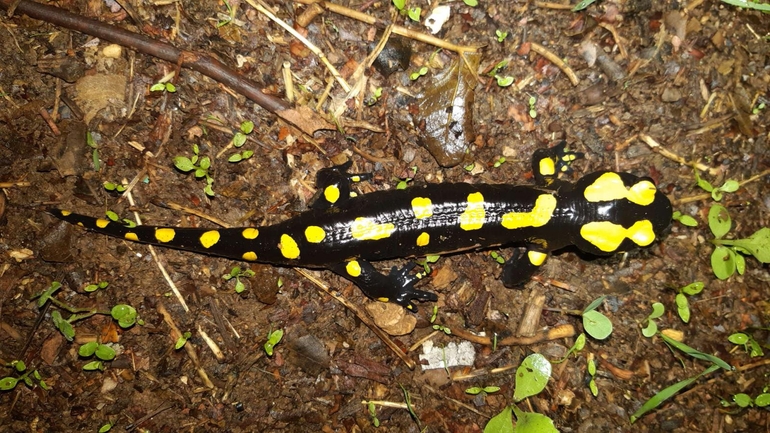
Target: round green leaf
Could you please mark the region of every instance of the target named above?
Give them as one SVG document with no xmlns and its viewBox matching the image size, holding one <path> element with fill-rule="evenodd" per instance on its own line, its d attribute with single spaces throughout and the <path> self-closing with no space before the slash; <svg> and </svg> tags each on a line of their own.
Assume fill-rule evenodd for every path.
<svg viewBox="0 0 770 433">
<path fill-rule="evenodd" d="M 514 400 L 518 402 L 530 396 L 540 393 L 545 387 L 550 377 L 552 368 L 551 364 L 543 355 L 535 353 L 526 357 L 517 370 L 515 383 Z"/>
<path fill-rule="evenodd" d="M 245 144 L 247 137 L 241 132 L 237 132 L 233 137 L 233 146 L 237 148 L 243 146 L 243 144 Z"/>
<path fill-rule="evenodd" d="M 657 332 L 657 325 L 655 321 L 653 320 L 649 320 L 647 326 L 641 330 L 644 337 L 650 338 L 656 334 Z"/>
<path fill-rule="evenodd" d="M 228 158 L 228 162 L 234 162 L 232 163 L 238 162 L 242 160 L 242 158 L 241 154 L 237 153 L 232 155 Z"/>
<path fill-rule="evenodd" d="M 733 259 L 734 257 L 736 271 L 737 271 L 739 275 L 743 275 L 745 271 L 746 264 L 745 259 L 742 254 L 734 254 Z"/>
<path fill-rule="evenodd" d="M 731 225 L 731 219 L 727 210 L 724 206 L 716 204 L 709 209 L 708 220 L 709 226 L 716 239 L 720 238 L 730 231 Z"/>
<path fill-rule="evenodd" d="M 770 393 L 764 393 L 757 396 L 754 401 L 755 405 L 759 407 L 765 407 L 769 405 L 770 405 Z"/>
<path fill-rule="evenodd" d="M 729 248 L 722 246 L 717 246 L 712 253 L 711 258 L 711 264 L 714 274 L 721 280 L 725 280 L 734 274 L 736 269 L 736 265 L 734 257 L 735 253 Z"/>
<path fill-rule="evenodd" d="M 748 395 L 744 393 L 738 393 L 740 394 L 735 394 L 733 397 L 734 402 L 740 407 L 745 408 L 751 405 L 752 401 L 751 397 Z"/>
<path fill-rule="evenodd" d="M 96 356 L 100 359 L 106 361 L 110 361 L 114 359 L 116 355 L 115 351 L 112 347 L 102 344 L 100 344 L 97 348 L 95 352 Z"/>
<path fill-rule="evenodd" d="M 18 379 L 17 379 L 13 377 L 2 377 L 4 378 L 0 378 L 0 390 L 5 391 L 10 390 L 14 388 L 18 382 Z"/>
<path fill-rule="evenodd" d="M 675 297 L 677 307 L 677 311 L 680 317 L 684 323 L 689 323 L 690 317 L 690 313 L 689 306 L 687 298 L 684 294 L 680 293 Z"/>
<path fill-rule="evenodd" d="M 734 344 L 738 345 L 742 345 L 746 344 L 749 340 L 749 336 L 747 334 L 743 333 L 734 333 L 728 337 L 728 341 L 729 341 Z"/>
<path fill-rule="evenodd" d="M 662 316 L 665 312 L 665 308 L 663 304 L 659 302 L 656 302 L 652 304 L 652 310 L 653 310 L 649 317 L 651 319 L 656 319 Z"/>
<path fill-rule="evenodd" d="M 732 179 L 728 179 L 720 188 L 721 190 L 725 192 L 734 192 L 738 190 L 741 184 L 737 181 Z"/>
<path fill-rule="evenodd" d="M 603 314 L 595 310 L 591 310 L 583 314 L 583 325 L 586 332 L 594 338 L 601 340 L 606 339 L 611 333 L 613 328 L 610 320 Z"/>
<path fill-rule="evenodd" d="M 84 357 L 89 357 L 93 355 L 96 351 L 96 350 L 99 345 L 96 341 L 92 341 L 94 342 L 89 342 L 80 346 L 78 350 L 78 352 L 79 356 Z"/>
<path fill-rule="evenodd" d="M 589 388 L 591 392 L 594 397 L 598 396 L 598 387 L 596 384 L 595 379 L 592 378 L 589 382 Z"/>
</svg>

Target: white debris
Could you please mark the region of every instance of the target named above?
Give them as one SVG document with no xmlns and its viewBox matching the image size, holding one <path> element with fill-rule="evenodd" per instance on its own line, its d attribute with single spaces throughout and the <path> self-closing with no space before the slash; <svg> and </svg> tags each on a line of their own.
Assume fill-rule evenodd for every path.
<svg viewBox="0 0 770 433">
<path fill-rule="evenodd" d="M 434 347 L 433 341 L 426 341 L 423 345 L 423 354 L 419 354 L 419 360 L 429 362 L 422 365 L 423 370 L 442 369 L 457 366 L 473 366 L 475 358 L 475 351 L 472 344 L 466 340 L 459 343 L 449 342 L 445 347 Z"/>
<path fill-rule="evenodd" d="M 426 17 L 425 22 L 425 26 L 430 30 L 433 35 L 439 32 L 444 24 L 447 22 L 451 14 L 450 6 L 446 5 L 441 5 L 433 9 L 430 14 Z"/>
</svg>

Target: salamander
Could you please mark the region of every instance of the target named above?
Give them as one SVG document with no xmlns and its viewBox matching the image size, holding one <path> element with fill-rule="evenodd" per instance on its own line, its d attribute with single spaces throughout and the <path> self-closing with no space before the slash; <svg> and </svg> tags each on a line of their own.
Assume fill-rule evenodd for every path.
<svg viewBox="0 0 770 433">
<path fill-rule="evenodd" d="M 49 210 L 54 216 L 98 233 L 138 242 L 224 257 L 241 261 L 269 263 L 274 265 L 329 269 L 353 282 L 371 299 L 395 303 L 415 312 L 413 300 L 437 301 L 436 294 L 414 288 L 420 276 L 413 272 L 414 262 L 381 274 L 370 262 L 381 260 L 511 246 L 518 247 L 504 265 L 501 279 L 506 287 L 513 287 L 526 282 L 545 261 L 550 252 L 570 246 L 592 255 L 605 255 L 651 245 L 668 229 L 672 219 L 672 204 L 650 179 L 623 172 L 599 171 L 588 174 L 573 183 L 560 179 L 560 173 L 571 171 L 571 163 L 584 155 L 566 150 L 564 142 L 554 147 L 536 150 L 531 159 L 535 185 L 440 183 L 356 195 L 351 185 L 372 178 L 370 173 L 348 174 L 352 162 L 320 170 L 317 175 L 318 197 L 305 212 L 283 222 L 268 226 L 219 229 L 139 226 L 86 216 L 59 209 Z"/>
</svg>

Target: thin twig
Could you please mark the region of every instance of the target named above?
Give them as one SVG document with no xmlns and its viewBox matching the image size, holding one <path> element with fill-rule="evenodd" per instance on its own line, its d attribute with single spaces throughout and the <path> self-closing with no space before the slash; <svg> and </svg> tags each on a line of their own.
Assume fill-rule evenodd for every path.
<svg viewBox="0 0 770 433">
<path fill-rule="evenodd" d="M 573 86 L 577 86 L 579 84 L 579 80 L 577 76 L 570 66 L 565 63 L 561 58 L 554 53 L 547 49 L 543 46 L 533 42 L 530 42 L 531 50 L 544 57 L 559 68 L 568 78 L 573 85 Z"/>
</svg>

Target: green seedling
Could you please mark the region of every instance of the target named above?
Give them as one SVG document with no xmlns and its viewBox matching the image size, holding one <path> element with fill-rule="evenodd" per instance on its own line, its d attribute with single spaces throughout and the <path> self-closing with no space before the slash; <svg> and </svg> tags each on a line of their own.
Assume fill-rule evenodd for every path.
<svg viewBox="0 0 770 433">
<path fill-rule="evenodd" d="M 98 149 L 98 145 L 95 140 L 91 132 L 87 130 L 86 141 L 88 146 L 92 148 L 92 161 L 95 173 L 100 170 L 100 161 Z"/>
<path fill-rule="evenodd" d="M 464 166 L 463 165 L 463 169 L 469 172 L 471 172 L 475 167 L 475 163 L 472 162 L 468 164 Z"/>
<path fill-rule="evenodd" d="M 126 191 L 126 188 L 122 184 L 105 181 L 103 185 L 106 191 L 113 192 L 122 193 Z"/>
<path fill-rule="evenodd" d="M 766 108 L 766 104 L 764 102 L 760 102 L 756 107 L 752 109 L 752 113 L 753 115 L 757 115 L 763 110 Z"/>
<path fill-rule="evenodd" d="M 497 39 L 498 42 L 501 43 L 507 38 L 508 34 L 508 32 L 507 31 L 503 31 L 499 29 L 498 28 L 495 32 Z"/>
<path fill-rule="evenodd" d="M 129 305 L 124 304 L 120 304 L 115 306 L 111 309 L 110 314 L 113 318 L 118 321 L 119 326 L 124 329 L 129 328 L 138 323 L 140 324 L 144 323 L 138 320 L 137 319 L 137 312 L 135 308 Z"/>
<path fill-rule="evenodd" d="M 697 185 L 699 187 L 707 192 L 711 193 L 713 200 L 719 202 L 722 198 L 724 193 L 731 193 L 737 191 L 741 185 L 738 181 L 731 179 L 726 180 L 724 184 L 719 187 L 715 187 L 706 180 L 701 178 L 699 175 L 698 170 L 695 170 L 694 173 Z"/>
<path fill-rule="evenodd" d="M 567 360 L 572 353 L 576 353 L 581 351 L 585 347 L 586 341 L 586 337 L 585 333 L 581 333 L 576 339 L 574 344 L 572 346 L 567 352 L 563 358 L 555 361 L 550 361 L 554 364 L 558 364 L 563 362 Z"/>
<path fill-rule="evenodd" d="M 591 378 L 588 385 L 591 392 L 594 397 L 598 397 L 598 387 L 595 381 L 596 372 L 597 372 L 593 353 L 589 353 L 587 359 L 587 370 Z"/>
<path fill-rule="evenodd" d="M 697 227 L 698 225 L 697 221 L 692 216 L 682 214 L 680 211 L 675 211 L 673 214 L 672 219 L 679 222 L 683 225 L 689 227 Z"/>
<path fill-rule="evenodd" d="M 421 8 L 419 7 L 413 7 L 408 10 L 407 15 L 410 19 L 416 22 L 420 21 L 421 12 Z"/>
<path fill-rule="evenodd" d="M 419 418 L 414 411 L 412 403 L 410 394 L 403 385 L 399 384 L 403 392 L 404 396 L 405 403 L 408 411 L 413 420 L 417 423 L 419 430 L 422 431 L 421 423 Z"/>
<path fill-rule="evenodd" d="M 471 395 L 485 395 L 492 394 L 498 392 L 501 388 L 497 386 L 488 386 L 484 387 L 473 387 L 465 389 L 465 393 Z"/>
<path fill-rule="evenodd" d="M 770 228 L 764 227 L 760 229 L 747 238 L 741 239 L 726 239 L 722 238 L 729 232 L 731 225 L 731 219 L 727 209 L 719 204 L 715 204 L 710 208 L 708 216 L 709 227 L 715 238 L 711 242 L 716 246 L 711 256 L 711 266 L 716 276 L 724 281 L 736 272 L 741 275 L 745 272 L 745 259 L 743 255 L 751 255 L 764 264 L 770 263 Z"/>
<path fill-rule="evenodd" d="M 222 277 L 226 282 L 234 278 L 236 281 L 235 292 L 239 294 L 245 291 L 245 285 L 240 281 L 240 277 L 247 278 L 255 276 L 255 272 L 249 269 L 242 270 L 240 267 L 236 266 L 231 269 L 230 274 L 226 274 Z"/>
<path fill-rule="evenodd" d="M 414 81 L 428 73 L 428 67 L 426 66 L 422 66 L 419 70 L 414 72 L 410 74 L 410 80 Z"/>
<path fill-rule="evenodd" d="M 535 119 L 537 116 L 536 105 L 537 99 L 535 96 L 531 96 L 528 101 L 529 107 L 529 114 L 532 119 Z"/>
<path fill-rule="evenodd" d="M 658 327 L 655 320 L 661 317 L 665 312 L 665 308 L 663 304 L 658 302 L 652 303 L 652 313 L 646 318 L 644 322 L 645 324 L 642 330 L 642 333 L 645 337 L 650 338 L 658 333 Z"/>
<path fill-rule="evenodd" d="M 433 324 L 432 327 L 435 331 L 443 332 L 447 335 L 451 335 L 451 330 L 449 327 L 442 325 L 437 324 Z"/>
<path fill-rule="evenodd" d="M 101 281 L 101 282 L 95 284 L 91 284 L 87 285 L 84 289 L 84 291 L 89 293 L 94 292 L 101 289 L 106 289 L 104 288 L 108 287 L 109 283 L 105 281 Z"/>
<path fill-rule="evenodd" d="M 612 322 L 604 315 L 596 310 L 602 303 L 607 296 L 601 296 L 588 305 L 581 314 L 585 331 L 591 336 L 599 340 L 604 340 L 611 334 L 613 329 Z"/>
<path fill-rule="evenodd" d="M 431 269 L 430 264 L 435 263 L 440 259 L 440 255 L 427 255 L 424 260 L 416 260 L 417 264 L 423 267 L 425 277 L 431 273 Z M 417 277 L 422 278 L 422 275 Z"/>
<path fill-rule="evenodd" d="M 94 341 L 95 342 L 90 342 L 83 345 L 77 350 L 80 357 L 87 358 L 96 357 L 97 359 L 89 362 L 83 366 L 83 370 L 90 371 L 98 370 L 103 371 L 105 367 L 104 362 L 112 361 L 116 356 L 116 352 L 111 346 L 99 343 Z"/>
<path fill-rule="evenodd" d="M 434 323 L 437 318 L 438 312 L 438 306 L 434 305 L 433 307 L 432 314 L 429 320 L 429 323 Z"/>
<path fill-rule="evenodd" d="M 112 422 L 107 422 L 107 423 L 103 425 L 99 428 L 98 433 L 106 433 L 110 431 L 114 425 Z"/>
<path fill-rule="evenodd" d="M 372 93 L 372 94 L 365 99 L 365 104 L 368 106 L 372 106 L 376 104 L 380 99 L 382 96 L 382 87 L 377 87 Z"/>
<path fill-rule="evenodd" d="M 505 260 L 506 261 L 505 257 L 498 253 L 494 251 L 490 251 L 490 257 L 499 264 L 501 265 L 505 264 Z"/>
<path fill-rule="evenodd" d="M 191 336 L 192 334 L 188 331 L 186 331 L 179 337 L 175 343 L 175 345 L 174 349 L 177 350 L 181 349 L 186 343 Z"/>
<path fill-rule="evenodd" d="M 507 76 L 497 75 L 495 77 L 498 87 L 508 87 L 512 85 L 515 79 L 511 76 Z"/>
<path fill-rule="evenodd" d="M 267 336 L 267 340 L 264 345 L 264 350 L 268 356 L 272 356 L 274 347 L 281 341 L 284 333 L 284 331 L 280 329 L 274 331 L 270 331 Z"/>
<path fill-rule="evenodd" d="M 678 315 L 684 323 L 689 323 L 690 315 L 689 302 L 686 296 L 691 296 L 699 294 L 704 289 L 704 283 L 700 282 L 695 282 L 679 289 L 675 299 Z"/>
<path fill-rule="evenodd" d="M 392 0 L 393 5 L 394 5 L 399 12 L 403 11 L 406 5 L 406 0 Z"/>
<path fill-rule="evenodd" d="M 21 376 L 16 377 L 8 376 L 0 378 L 0 391 L 9 391 L 15 388 L 17 384 L 24 383 L 28 388 L 33 388 L 36 384 L 46 391 L 50 389 L 40 374 L 37 369 L 28 371 L 25 363 L 21 360 L 15 360 L 6 364 L 4 366 L 12 369 Z"/>
<path fill-rule="evenodd" d="M 478 5 L 478 1 L 476 0 L 463 0 L 463 3 L 468 6 L 471 7 L 475 7 Z"/>
<path fill-rule="evenodd" d="M 210 158 L 206 156 L 200 157 L 199 154 L 200 150 L 197 144 L 193 144 L 193 156 L 189 158 L 185 156 L 176 156 L 174 159 L 174 164 L 176 168 L 185 173 L 193 171 L 195 178 L 205 178 L 207 184 L 204 188 L 205 194 L 211 197 L 215 196 L 212 186 L 213 184 L 213 178 L 210 176 L 209 171 L 211 164 Z"/>
<path fill-rule="evenodd" d="M 503 165 L 506 161 L 506 158 L 502 156 L 496 160 L 493 165 L 494 168 L 498 168 Z"/>
<path fill-rule="evenodd" d="M 736 345 L 742 345 L 745 351 L 749 353 L 751 357 L 762 357 L 764 354 L 761 345 L 749 334 L 741 332 L 732 334 L 728 337 L 728 341 Z"/>
<path fill-rule="evenodd" d="M 227 9 L 227 14 L 217 14 L 223 17 L 217 21 L 216 27 L 218 28 L 229 24 L 235 19 L 235 15 L 236 11 L 232 7 L 228 1 L 223 1 Z"/>
<path fill-rule="evenodd" d="M 747 394 L 743 393 L 739 393 L 732 396 L 732 402 L 722 399 L 721 403 L 723 407 L 729 407 L 734 405 L 739 408 L 743 409 L 755 406 L 762 408 L 770 406 L 770 393 L 764 392 L 753 398 Z"/>
<path fill-rule="evenodd" d="M 380 422 L 377 416 L 375 404 L 373 402 L 369 401 L 367 404 L 368 409 L 370 416 L 372 419 L 372 425 L 376 428 L 380 426 Z"/>
<path fill-rule="evenodd" d="M 509 60 L 503 60 L 499 62 L 486 74 L 490 77 L 494 77 L 498 75 L 502 70 L 506 68 L 509 63 Z"/>
<path fill-rule="evenodd" d="M 112 211 L 106 211 L 105 216 L 111 221 L 115 222 L 119 222 L 128 228 L 132 228 L 136 227 L 136 223 L 135 222 L 125 218 L 121 220 L 117 213 L 116 213 Z"/>
<path fill-rule="evenodd" d="M 177 89 L 176 88 L 174 84 L 170 82 L 159 82 L 154 84 L 150 87 L 150 91 L 153 92 L 164 92 L 175 93 Z"/>
<path fill-rule="evenodd" d="M 254 123 L 250 121 L 243 121 L 240 126 L 239 131 L 234 134 L 232 141 L 232 145 L 237 148 L 242 147 L 245 143 L 249 134 L 253 133 Z M 249 158 L 253 156 L 254 151 L 250 150 L 244 150 L 241 152 L 233 154 L 227 159 L 230 162 L 236 163 Z"/>
</svg>

